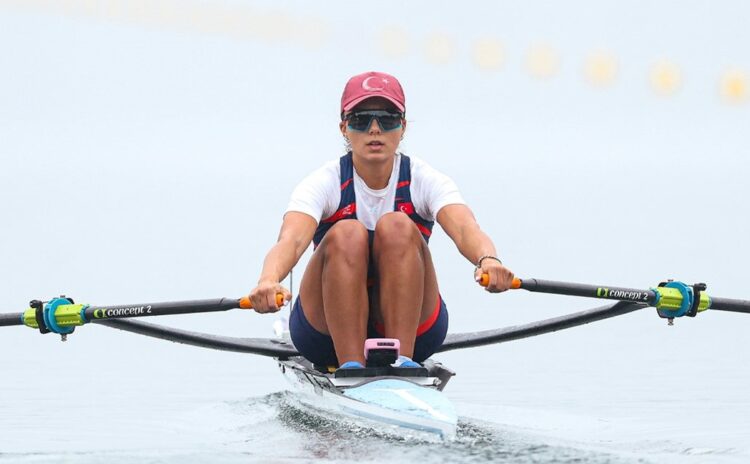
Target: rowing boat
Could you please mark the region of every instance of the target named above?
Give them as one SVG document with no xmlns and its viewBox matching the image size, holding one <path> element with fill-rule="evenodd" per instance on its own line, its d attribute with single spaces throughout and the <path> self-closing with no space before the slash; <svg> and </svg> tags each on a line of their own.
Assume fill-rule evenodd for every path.
<svg viewBox="0 0 750 464">
<path fill-rule="evenodd" d="M 281 371 L 299 395 L 297 399 L 307 407 L 325 413 L 332 413 L 345 418 L 349 418 L 361 425 L 389 434 L 403 435 L 408 432 L 416 432 L 421 436 L 432 436 L 444 439 L 452 439 L 456 436 L 457 416 L 454 406 L 441 392 L 455 373 L 438 362 L 427 360 L 423 364 L 427 371 L 427 376 L 398 375 L 397 371 L 384 375 L 343 377 L 338 379 L 334 374 L 317 368 L 301 356 L 296 356 L 277 362 Z"/>
<path fill-rule="evenodd" d="M 240 338 L 194 332 L 128 319 L 141 317 L 223 311 L 240 308 L 251 309 L 248 298 L 234 299 L 229 298 L 131 305 L 97 306 L 74 303 L 71 298 L 57 297 L 45 302 L 34 300 L 25 312 L 0 314 L 0 326 L 23 325 L 37 329 L 42 333 L 57 333 L 64 339 L 78 326 L 94 323 L 169 341 L 225 351 L 248 353 L 275 358 L 281 371 L 299 393 L 300 401 L 313 409 L 346 417 L 373 429 L 406 433 L 421 433 L 450 440 L 456 433 L 457 414 L 453 406 L 442 392 L 454 372 L 434 360 L 426 360 L 422 368 L 395 369 L 383 364 L 338 376 L 315 366 L 301 356 L 287 338 Z M 705 284 L 688 285 L 681 282 L 668 281 L 644 290 L 528 279 L 515 279 L 513 288 L 536 292 L 586 297 L 616 301 L 608 305 L 521 325 L 468 333 L 448 334 L 438 352 L 500 343 L 557 331 L 625 314 L 648 307 L 655 307 L 658 315 L 672 323 L 674 319 L 685 316 L 692 317 L 708 309 L 744 313 L 750 313 L 750 301 L 708 296 Z"/>
</svg>

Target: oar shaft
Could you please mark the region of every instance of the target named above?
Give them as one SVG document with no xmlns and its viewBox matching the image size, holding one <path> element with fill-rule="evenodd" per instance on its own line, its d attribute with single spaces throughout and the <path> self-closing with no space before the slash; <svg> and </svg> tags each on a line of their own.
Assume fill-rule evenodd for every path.
<svg viewBox="0 0 750 464">
<path fill-rule="evenodd" d="M 0 314 L 0 326 L 6 326 L 23 325 L 22 316 L 23 318 L 23 313 L 8 313 L 4 314 Z"/>
<path fill-rule="evenodd" d="M 694 297 L 697 293 L 696 286 L 705 284 L 697 284 L 691 287 L 681 282 L 670 281 L 651 289 L 637 289 L 622 287 L 612 287 L 535 279 L 524 279 L 514 278 L 511 289 L 522 289 L 533 292 L 585 297 L 642 303 L 655 307 L 660 310 L 661 317 L 670 317 L 683 316 L 694 303 Z M 694 309 L 699 312 L 709 309 L 735 312 L 750 313 L 750 300 L 745 300 L 715 297 L 710 297 L 704 292 L 700 292 L 700 301 Z M 489 274 L 482 274 L 480 284 L 486 287 L 489 283 Z"/>
<path fill-rule="evenodd" d="M 519 288 L 534 292 L 548 293 L 555 294 L 625 301 L 645 303 L 649 304 L 654 302 L 656 298 L 654 290 L 645 290 L 620 287 L 612 287 L 591 285 L 587 284 L 571 283 L 534 279 L 521 279 Z"/>
<path fill-rule="evenodd" d="M 68 298 L 55 298 L 44 304 L 43 321 L 37 318 L 36 310 L 31 308 L 22 313 L 0 314 L 0 326 L 25 325 L 34 328 L 39 328 L 41 322 L 43 332 L 49 329 L 54 332 L 65 334 L 72 332 L 73 328 L 90 322 L 115 319 L 211 312 L 225 311 L 238 308 L 245 309 L 253 309 L 252 303 L 247 296 L 240 299 L 224 298 L 170 302 L 121 305 L 111 306 L 93 306 L 72 303 Z M 279 293 L 276 297 L 278 306 L 284 305 L 284 295 Z"/>
<path fill-rule="evenodd" d="M 96 307 L 90 307 L 85 309 L 84 313 L 86 321 L 106 319 L 120 319 L 124 318 L 169 315 L 224 311 L 239 308 L 240 304 L 238 299 L 224 298 L 212 299 L 175 302 L 151 303 Z"/>
<path fill-rule="evenodd" d="M 715 297 L 711 297 L 711 303 L 709 309 L 728 311 L 733 312 L 750 313 L 750 301 L 746 300 L 735 299 Z"/>
</svg>

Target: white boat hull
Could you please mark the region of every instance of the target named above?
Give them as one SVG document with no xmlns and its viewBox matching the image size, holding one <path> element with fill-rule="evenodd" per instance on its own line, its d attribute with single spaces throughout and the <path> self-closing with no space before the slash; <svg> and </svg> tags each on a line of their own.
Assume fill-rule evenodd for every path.
<svg viewBox="0 0 750 464">
<path fill-rule="evenodd" d="M 440 391 L 453 373 L 435 363 L 430 364 L 435 372 L 438 368 L 442 377 L 371 377 L 336 379 L 332 375 L 322 373 L 311 368 L 308 363 L 300 364 L 297 357 L 287 361 L 279 361 L 280 368 L 297 392 L 301 393 L 299 400 L 309 407 L 347 417 L 357 424 L 399 435 L 417 432 L 421 436 L 427 435 L 450 440 L 456 436 L 457 415 L 452 404 Z"/>
</svg>

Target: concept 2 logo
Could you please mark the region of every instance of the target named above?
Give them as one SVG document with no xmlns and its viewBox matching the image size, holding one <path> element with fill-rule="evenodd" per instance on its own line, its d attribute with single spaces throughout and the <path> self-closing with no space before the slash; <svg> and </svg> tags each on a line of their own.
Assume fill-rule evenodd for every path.
<svg viewBox="0 0 750 464">
<path fill-rule="evenodd" d="M 649 302 L 649 296 L 647 292 L 617 289 L 611 290 L 607 288 L 597 288 L 596 296 L 600 298 L 616 299 L 621 300 L 638 301 Z"/>
<path fill-rule="evenodd" d="M 152 305 L 147 305 L 145 306 L 138 306 L 118 308 L 103 308 L 94 310 L 93 315 L 95 319 L 114 317 L 119 317 L 138 316 L 151 313 Z"/>
</svg>

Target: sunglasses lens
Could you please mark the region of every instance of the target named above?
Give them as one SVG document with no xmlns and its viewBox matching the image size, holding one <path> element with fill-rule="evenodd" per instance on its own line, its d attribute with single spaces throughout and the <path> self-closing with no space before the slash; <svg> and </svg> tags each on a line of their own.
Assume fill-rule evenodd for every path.
<svg viewBox="0 0 750 464">
<path fill-rule="evenodd" d="M 350 115 L 348 119 L 348 125 L 350 129 L 357 131 L 366 131 L 369 127 L 372 120 L 372 116 L 368 114 L 362 113 L 355 113 Z"/>
<path fill-rule="evenodd" d="M 401 127 L 402 123 L 402 117 L 401 113 L 391 113 L 391 112 L 376 110 L 378 111 L 364 111 L 351 113 L 347 118 L 349 129 L 362 132 L 367 131 L 370 127 L 373 119 L 377 120 L 381 130 L 385 132 L 395 130 Z"/>
<path fill-rule="evenodd" d="M 401 127 L 401 116 L 397 114 L 387 114 L 389 115 L 382 116 L 377 119 L 383 131 L 389 131 L 397 129 Z"/>
</svg>

